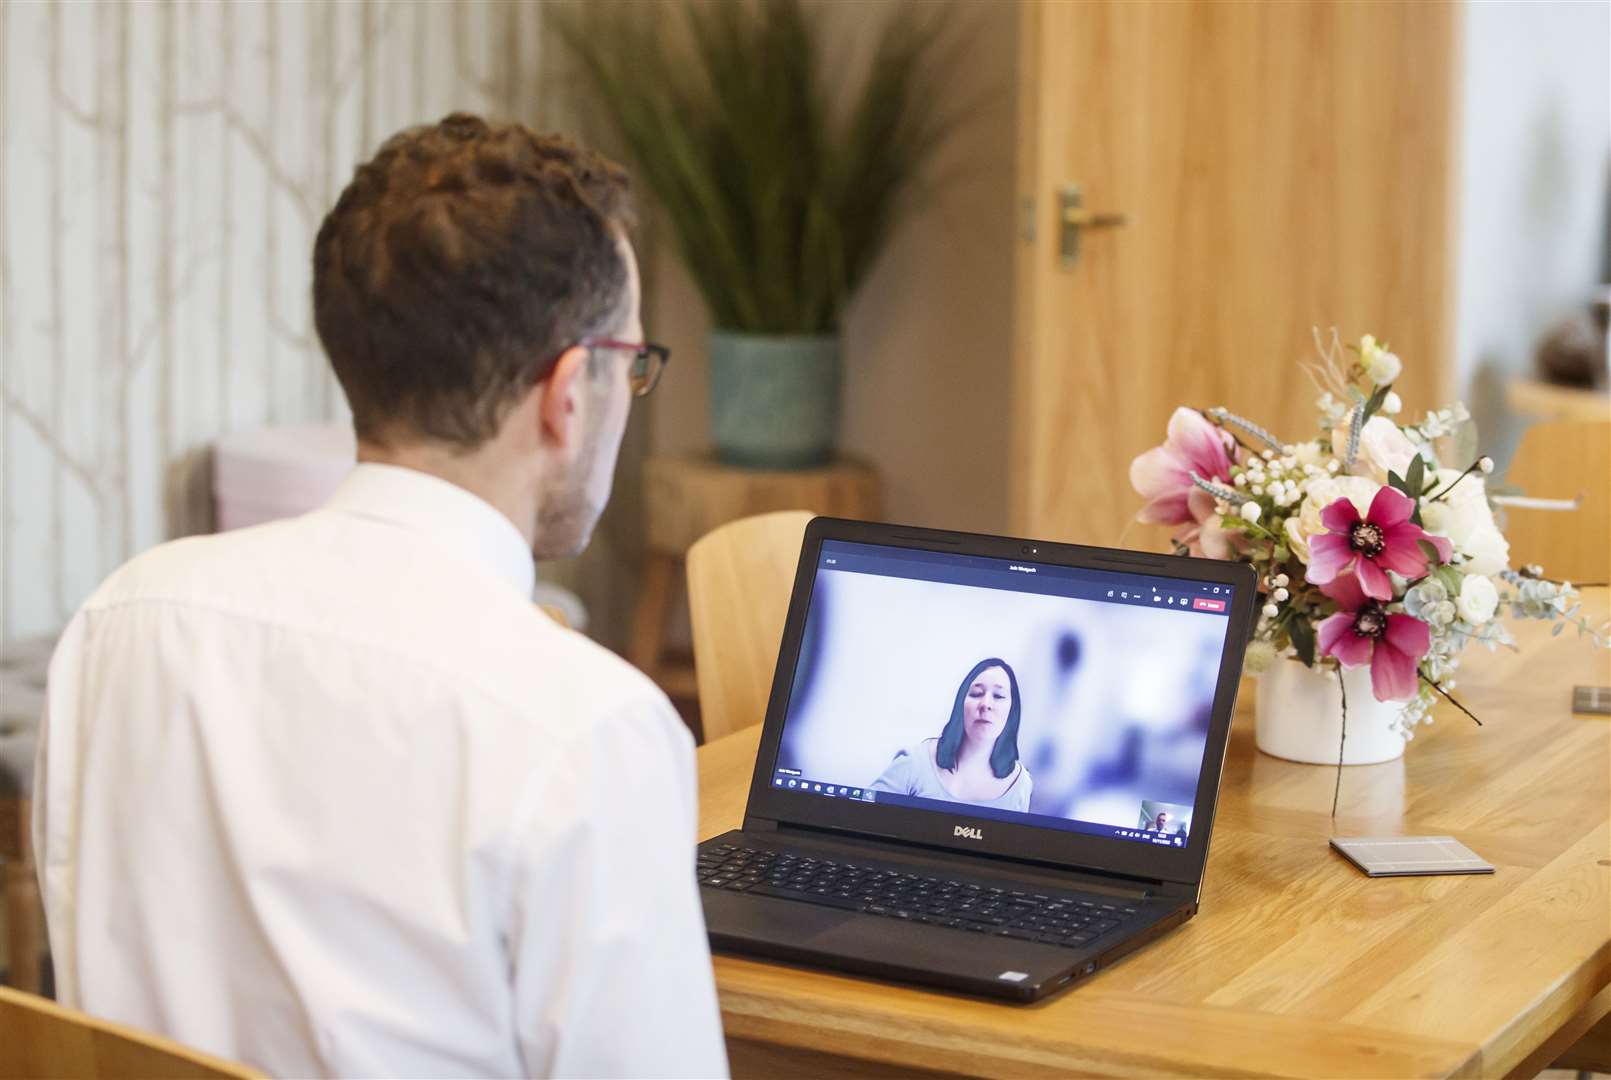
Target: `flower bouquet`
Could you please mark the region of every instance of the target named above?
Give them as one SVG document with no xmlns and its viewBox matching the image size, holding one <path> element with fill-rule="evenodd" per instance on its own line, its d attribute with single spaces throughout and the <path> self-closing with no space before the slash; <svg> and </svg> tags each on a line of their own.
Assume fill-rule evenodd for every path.
<svg viewBox="0 0 1611 1080">
<path fill-rule="evenodd" d="M 1174 411 L 1165 443 L 1138 456 L 1130 467 L 1131 484 L 1146 501 L 1137 520 L 1181 527 L 1175 538 L 1178 553 L 1248 561 L 1258 570 L 1263 604 L 1246 665 L 1252 673 L 1293 661 L 1337 678 L 1347 739 L 1348 674 L 1385 706 L 1398 753 L 1441 696 L 1471 715 L 1453 696 L 1462 651 L 1471 644 L 1514 646 L 1498 615 L 1557 620 L 1557 633 L 1569 622 L 1603 646 L 1607 633 L 1582 617 L 1572 584 L 1547 578 L 1539 567 L 1510 569 L 1508 544 L 1496 524 L 1486 481 L 1494 463 L 1477 452 L 1476 435 L 1464 405 L 1439 409 L 1408 425 L 1397 420 L 1404 406 L 1392 388 L 1402 369 L 1400 358 L 1368 334 L 1355 346 L 1343 346 L 1334 330 L 1329 341 L 1315 335 L 1320 358 L 1305 365 L 1318 390 L 1319 432 L 1304 441 L 1286 442 L 1254 422 L 1221 408 Z"/>
</svg>

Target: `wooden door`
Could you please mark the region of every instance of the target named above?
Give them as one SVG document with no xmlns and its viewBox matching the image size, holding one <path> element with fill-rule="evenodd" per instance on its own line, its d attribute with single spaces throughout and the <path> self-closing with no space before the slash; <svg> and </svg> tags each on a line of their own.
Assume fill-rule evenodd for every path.
<svg viewBox="0 0 1611 1080">
<path fill-rule="evenodd" d="M 1407 364 L 1398 388 L 1409 412 L 1441 403 L 1449 371 L 1456 6 L 1448 3 L 1151 2 L 1143 0 L 1032 1 L 1023 6 L 1018 176 L 1025 217 L 1018 257 L 1011 501 L 1014 528 L 1022 534 L 1092 543 L 1156 547 L 1162 530 L 1126 528 L 1141 503 L 1127 483 L 1130 459 L 1160 441 L 1175 405 L 1227 406 L 1294 440 L 1313 435 L 1315 393 L 1296 362 L 1313 355 L 1312 326 L 1386 338 Z M 1078 261 L 1068 269 L 1059 257 L 1058 189 L 1078 183 L 1088 209 L 1128 214 L 1124 227 L 1084 231 Z"/>
</svg>

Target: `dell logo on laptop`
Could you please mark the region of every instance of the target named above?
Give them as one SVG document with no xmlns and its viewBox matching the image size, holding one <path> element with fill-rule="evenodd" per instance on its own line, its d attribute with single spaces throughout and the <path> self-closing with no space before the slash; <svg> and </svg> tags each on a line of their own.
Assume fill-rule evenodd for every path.
<svg viewBox="0 0 1611 1080">
<path fill-rule="evenodd" d="M 977 827 L 958 825 L 954 829 L 954 836 L 959 837 L 966 837 L 977 840 L 982 840 L 982 830 Z"/>
</svg>

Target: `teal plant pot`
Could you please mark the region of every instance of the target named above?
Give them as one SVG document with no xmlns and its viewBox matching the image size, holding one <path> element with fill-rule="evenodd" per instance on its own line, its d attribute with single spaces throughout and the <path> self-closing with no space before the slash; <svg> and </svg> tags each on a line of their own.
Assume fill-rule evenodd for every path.
<svg viewBox="0 0 1611 1080">
<path fill-rule="evenodd" d="M 823 464 L 832 457 L 839 424 L 841 371 L 837 336 L 772 336 L 716 330 L 710 337 L 710 381 L 712 430 L 718 457 L 726 463 L 757 468 L 800 468 Z"/>
</svg>

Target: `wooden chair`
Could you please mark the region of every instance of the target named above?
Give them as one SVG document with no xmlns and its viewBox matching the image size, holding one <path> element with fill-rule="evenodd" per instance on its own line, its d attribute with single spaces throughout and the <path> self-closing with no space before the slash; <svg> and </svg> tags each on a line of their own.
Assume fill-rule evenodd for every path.
<svg viewBox="0 0 1611 1080">
<path fill-rule="evenodd" d="M 772 512 L 733 521 L 706 534 L 687 550 L 687 574 L 697 687 L 705 742 L 763 721 L 805 528 L 814 515 L 807 510 Z"/>
<path fill-rule="evenodd" d="M 1538 423 L 1526 431 L 1505 478 L 1506 485 L 1517 488 L 1525 495 L 1548 498 L 1582 498 L 1577 511 L 1553 511 L 1507 507 L 1505 531 L 1511 546 L 1511 565 L 1517 567 L 1534 563 L 1542 565 L 1547 576 L 1577 582 L 1603 582 L 1611 578 L 1611 418 L 1603 416 L 1597 420 L 1555 420 Z"/>
<path fill-rule="evenodd" d="M 1611 417 L 1606 416 L 1605 395 L 1597 395 L 1597 413 L 1579 411 L 1532 425 L 1525 433 L 1504 481 L 1530 497 L 1581 498 L 1579 510 L 1567 512 L 1507 508 L 1506 534 L 1511 544 L 1511 566 L 1539 563 L 1550 577 L 1578 582 L 1604 582 L 1611 578 Z M 1571 1043 L 1551 1067 L 1586 1072 L 1611 1072 L 1611 998 L 1609 989 L 1596 999 L 1597 1009 L 1586 1010 L 1535 1055 L 1540 1066 L 1560 1052 L 1560 1043 Z"/>
<path fill-rule="evenodd" d="M 3 904 L 10 983 L 18 990 L 36 992 L 40 989 L 40 956 L 43 950 L 43 931 L 35 872 L 31 849 L 29 800 L 20 797 L 0 796 L 0 898 Z"/>
<path fill-rule="evenodd" d="M 68 1077 L 101 1080 L 131 1080 L 156 1077 L 189 1080 L 254 1080 L 265 1075 L 245 1066 L 192 1050 L 166 1039 L 84 1014 L 31 994 L 0 987 L 0 1077 L 28 1080 Z"/>
</svg>

